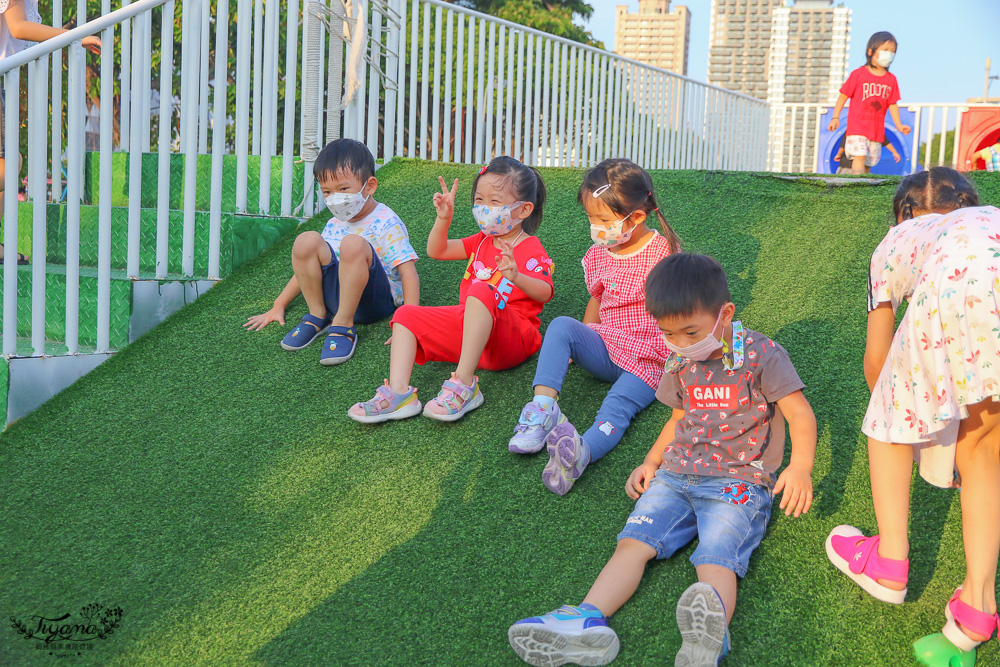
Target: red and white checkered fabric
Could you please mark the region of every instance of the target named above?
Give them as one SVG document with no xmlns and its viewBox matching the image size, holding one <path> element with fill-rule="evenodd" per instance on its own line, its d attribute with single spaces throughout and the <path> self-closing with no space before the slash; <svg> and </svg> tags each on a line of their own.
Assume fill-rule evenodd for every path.
<svg viewBox="0 0 1000 667">
<path fill-rule="evenodd" d="M 600 324 L 587 324 L 598 333 L 607 346 L 612 361 L 621 368 L 638 376 L 654 389 L 658 386 L 669 354 L 655 320 L 645 309 L 644 285 L 648 272 L 661 260 L 670 254 L 669 244 L 663 236 L 655 232 L 642 248 L 627 255 L 618 255 L 596 244 L 589 249 L 582 260 L 588 292 L 600 302 L 599 312 Z"/>
</svg>

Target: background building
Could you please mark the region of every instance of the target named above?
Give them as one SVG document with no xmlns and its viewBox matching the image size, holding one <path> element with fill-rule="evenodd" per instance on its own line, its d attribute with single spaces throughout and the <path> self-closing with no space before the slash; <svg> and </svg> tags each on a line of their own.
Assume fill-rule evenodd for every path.
<svg viewBox="0 0 1000 667">
<path fill-rule="evenodd" d="M 789 6 L 786 0 L 713 0 L 710 20 L 708 82 L 776 103 L 832 103 L 848 73 L 851 10 L 843 6 L 833 7 L 833 0 L 797 0 Z"/>
<path fill-rule="evenodd" d="M 620 55 L 687 76 L 691 16 L 687 6 L 677 6 L 670 12 L 670 0 L 639 0 L 639 12 L 634 14 L 627 11 L 627 6 L 620 5 L 616 7 L 615 52 Z"/>
<path fill-rule="evenodd" d="M 843 6 L 833 7 L 833 0 L 797 0 L 793 6 L 775 8 L 772 13 L 768 71 L 767 100 L 773 103 L 814 103 L 831 104 L 835 102 L 841 86 L 848 76 L 851 10 Z"/>
<path fill-rule="evenodd" d="M 785 0 L 713 0 L 710 13 L 708 83 L 764 99 L 768 99 L 768 57 L 771 40 L 771 23 L 774 10 L 785 5 Z"/>
<path fill-rule="evenodd" d="M 791 111 L 786 105 L 834 104 L 839 94 L 839 89 L 848 76 L 851 10 L 843 6 L 833 7 L 833 0 L 798 0 L 791 6 L 775 8 L 772 12 L 768 69 L 767 99 L 773 106 L 770 139 L 772 165 L 796 165 L 793 170 L 801 168 L 803 154 L 810 165 L 814 162 L 818 126 L 829 122 L 829 115 L 819 116 L 816 108 L 806 106 Z"/>
</svg>

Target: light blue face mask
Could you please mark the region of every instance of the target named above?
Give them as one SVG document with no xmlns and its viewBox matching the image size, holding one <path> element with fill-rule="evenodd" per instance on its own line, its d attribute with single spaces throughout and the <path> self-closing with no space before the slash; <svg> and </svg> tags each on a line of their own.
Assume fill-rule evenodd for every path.
<svg viewBox="0 0 1000 667">
<path fill-rule="evenodd" d="M 490 236 L 501 236 L 512 231 L 515 224 L 519 224 L 522 220 L 515 221 L 512 215 L 512 210 L 526 204 L 521 200 L 507 205 L 493 207 L 486 205 L 473 205 L 473 215 L 482 232 Z"/>
</svg>

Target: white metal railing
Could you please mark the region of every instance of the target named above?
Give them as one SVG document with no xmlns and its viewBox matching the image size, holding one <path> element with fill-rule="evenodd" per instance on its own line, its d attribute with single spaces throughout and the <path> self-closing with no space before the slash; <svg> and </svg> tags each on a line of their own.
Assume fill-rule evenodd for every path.
<svg viewBox="0 0 1000 667">
<path fill-rule="evenodd" d="M 141 277 L 143 193 L 155 194 L 155 278 L 166 279 L 172 262 L 170 202 L 181 192 L 181 276 L 195 276 L 195 256 L 207 257 L 207 279 L 220 277 L 220 238 L 224 196 L 233 198 L 236 213 L 313 214 L 317 201 L 311 170 L 316 149 L 339 135 L 364 141 L 380 162 L 400 156 L 475 164 L 506 153 L 533 165 L 586 167 L 610 156 L 626 156 L 649 168 L 764 169 L 769 107 L 765 102 L 438 0 L 353 0 L 347 28 L 355 35 L 357 17 L 364 16 L 369 38 L 361 42 L 364 65 L 348 73 L 352 43 L 344 45 L 340 31 L 314 24 L 316 1 L 282 0 L 123 0 L 117 10 L 103 0 L 101 16 L 86 21 L 86 0 L 77 0 L 78 28 L 0 61 L 6 104 L 4 135 L 8 156 L 4 213 L 3 355 L 16 356 L 18 323 L 18 231 L 17 170 L 12 168 L 22 120 L 27 120 L 27 192 L 32 205 L 30 323 L 31 354 L 45 354 L 47 246 L 46 203 L 66 201 L 66 245 L 65 343 L 71 354 L 79 351 L 81 251 L 90 257 L 96 249 L 80 245 L 87 129 L 84 124 L 99 103 L 98 153 L 90 158 L 99 173 L 97 259 L 87 262 L 97 273 L 96 349 L 109 351 L 112 237 L 125 233 L 125 277 Z M 209 188 L 207 243 L 195 234 L 199 186 Z M 114 152 L 128 153 L 127 193 L 113 193 Z M 122 231 L 113 225 L 112 195 L 126 194 L 128 223 Z M 80 40 L 96 33 L 104 42 L 91 70 Z M 354 74 L 359 87 L 349 104 L 341 105 L 342 86 Z M 209 184 L 199 183 L 199 155 L 210 161 Z M 157 153 L 155 173 L 143 173 L 143 154 Z M 183 161 L 182 177 L 171 182 L 171 156 Z M 52 24 L 63 23 L 62 0 L 54 0 Z M 177 17 L 182 23 L 179 63 L 174 56 Z M 26 119 L 18 107 L 23 86 L 28 100 Z M 254 161 L 259 165 L 259 187 L 250 185 Z M 301 157 L 304 180 L 296 185 L 295 164 Z M 222 159 L 232 156 L 236 173 L 225 171 Z M 272 158 L 274 162 L 277 198 L 272 202 Z M 344 11 L 340 0 L 328 0 L 333 10 Z M 158 26 L 158 61 L 153 49 Z"/>
<path fill-rule="evenodd" d="M 627 157 L 649 168 L 765 169 L 768 105 L 761 100 L 716 87 L 581 44 L 437 0 L 386 0 L 388 12 L 370 12 L 371 40 L 385 55 L 381 58 L 371 49 L 372 63 L 362 77 L 361 90 L 344 110 L 342 131 L 336 109 L 327 107 L 327 140 L 339 133 L 365 141 L 379 160 L 388 160 L 395 156 L 469 163 L 484 162 L 494 155 L 507 154 L 533 165 L 584 167 L 611 156 Z M 302 136 L 302 144 L 323 145 L 318 136 Z M 304 53 L 314 48 L 305 40 Z"/>
<path fill-rule="evenodd" d="M 908 173 L 938 165 L 946 165 L 965 170 L 970 166 L 962 163 L 960 140 L 964 118 L 970 109 L 995 109 L 997 104 L 943 103 L 900 103 L 899 107 L 913 113 L 911 132 L 903 139 L 909 149 Z M 767 170 L 778 172 L 815 172 L 820 159 L 820 133 L 830 122 L 834 105 L 810 104 L 772 104 L 770 114 Z M 838 131 L 842 133 L 846 128 L 843 122 Z"/>
</svg>

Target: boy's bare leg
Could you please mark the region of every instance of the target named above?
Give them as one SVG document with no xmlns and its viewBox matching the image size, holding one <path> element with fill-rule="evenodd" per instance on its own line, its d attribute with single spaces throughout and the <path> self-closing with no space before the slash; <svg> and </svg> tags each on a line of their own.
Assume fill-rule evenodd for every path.
<svg viewBox="0 0 1000 667">
<path fill-rule="evenodd" d="M 864 155 L 859 157 L 853 157 L 851 166 L 853 174 L 861 174 L 865 173 L 865 159 Z"/>
<path fill-rule="evenodd" d="M 489 340 L 494 324 L 492 313 L 483 302 L 474 296 L 469 296 L 466 300 L 463 324 L 463 337 L 461 351 L 456 373 L 460 382 L 470 387 L 473 382 L 475 372 L 484 349 Z"/>
<path fill-rule="evenodd" d="M 904 560 L 908 557 L 908 527 L 911 480 L 913 464 L 913 451 L 911 446 L 886 443 L 870 438 L 868 445 L 872 496 L 880 537 L 878 554 L 885 558 Z M 906 582 L 879 579 L 878 584 L 894 590 L 904 590 Z"/>
<path fill-rule="evenodd" d="M 961 498 L 963 539 L 965 550 L 967 569 L 960 599 L 976 609 L 990 614 L 997 613 L 995 586 L 1000 548 L 1000 495 L 996 492 L 1000 487 L 1000 404 L 991 400 L 968 406 L 969 416 L 960 423 L 955 459 L 962 479 Z M 986 641 L 990 638 L 966 630 L 966 634 L 975 641 Z"/>
<path fill-rule="evenodd" d="M 325 319 L 327 314 L 322 285 L 322 267 L 332 261 L 332 252 L 329 245 L 318 232 L 304 232 L 297 237 L 293 245 L 292 254 L 292 266 L 304 299 L 309 309 L 310 314 L 321 319 Z"/>
<path fill-rule="evenodd" d="M 711 564 L 706 564 L 695 567 L 699 581 L 711 585 L 717 592 L 721 598 L 725 608 L 727 625 L 729 624 L 734 612 L 737 594 L 737 576 L 735 572 L 722 566 Z"/>
<path fill-rule="evenodd" d="M 339 267 L 339 295 L 338 310 L 332 319 L 332 326 L 352 327 L 354 323 L 354 316 L 368 281 L 369 272 L 373 259 L 371 243 L 356 234 L 349 234 L 341 241 Z"/>
<path fill-rule="evenodd" d="M 647 562 L 657 556 L 654 548 L 638 540 L 625 538 L 618 542 L 616 551 L 601 572 L 583 601 L 597 607 L 605 617 L 611 616 L 634 594 L 638 587 Z"/>
<path fill-rule="evenodd" d="M 398 394 L 407 391 L 409 386 L 417 349 L 417 340 L 413 333 L 399 322 L 392 325 L 392 339 L 390 353 L 390 388 Z"/>
</svg>

